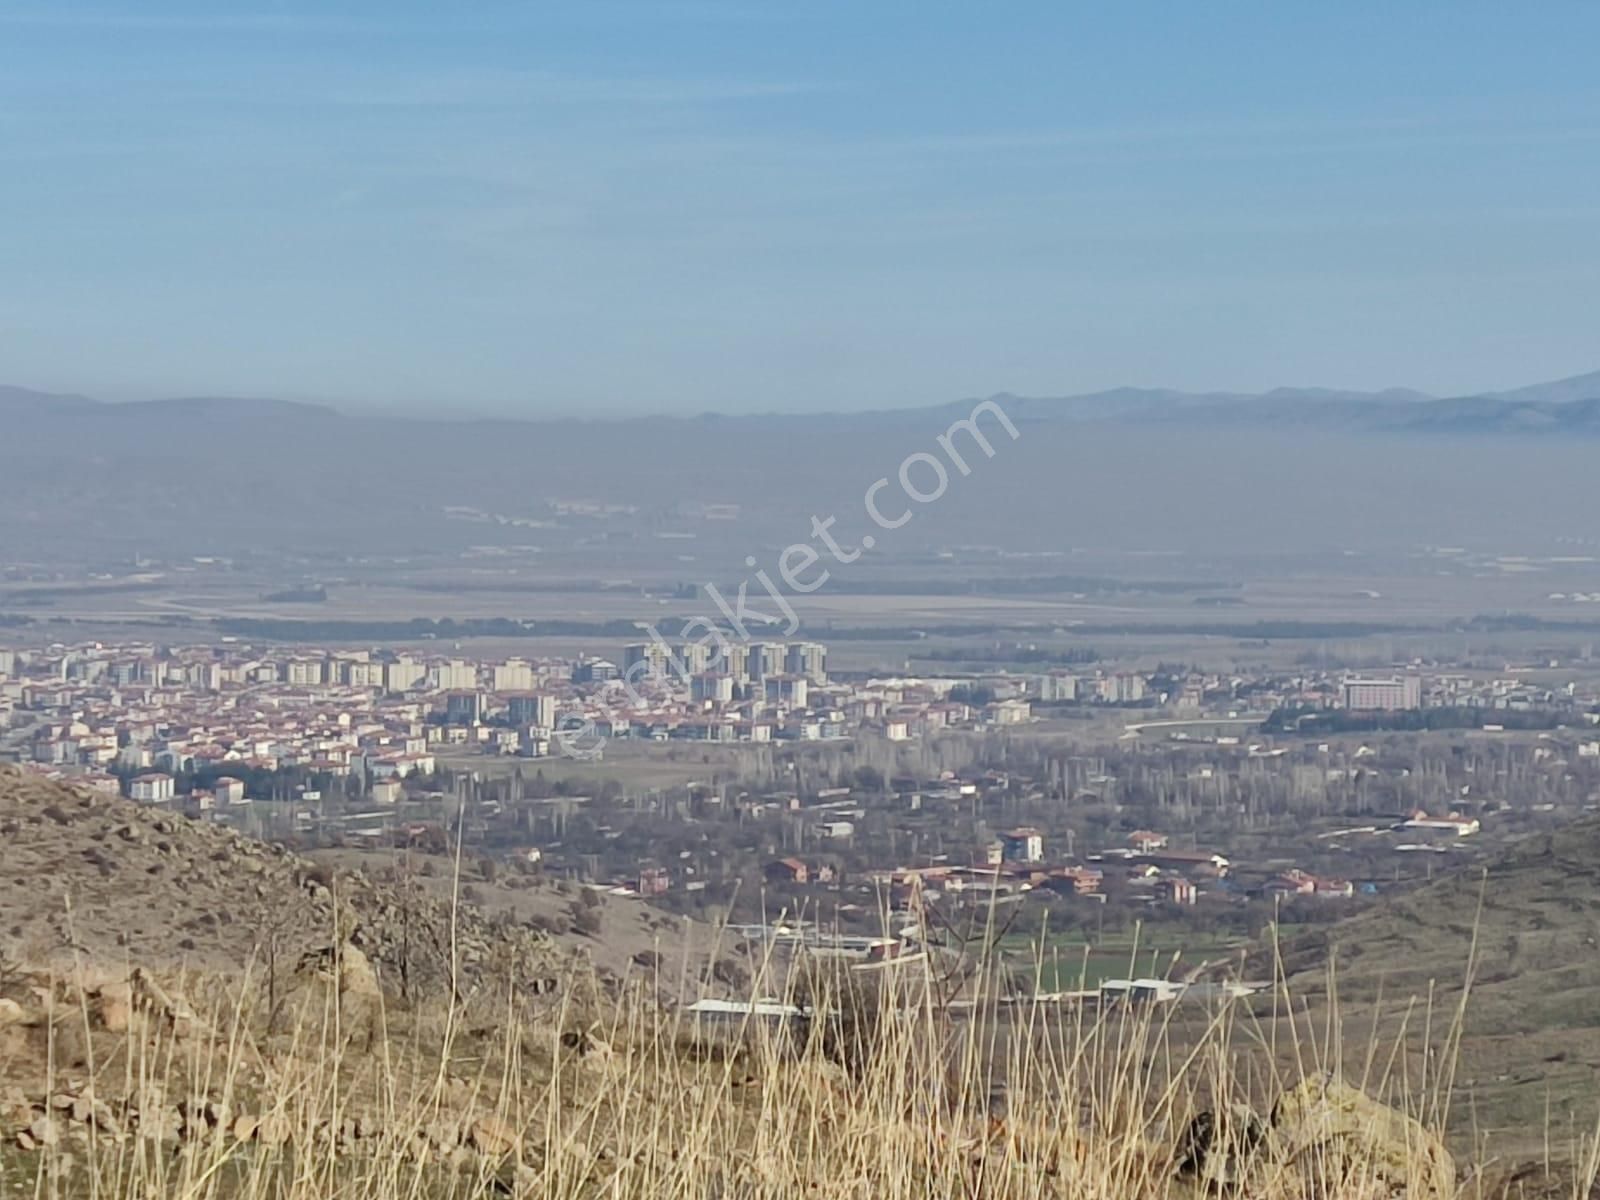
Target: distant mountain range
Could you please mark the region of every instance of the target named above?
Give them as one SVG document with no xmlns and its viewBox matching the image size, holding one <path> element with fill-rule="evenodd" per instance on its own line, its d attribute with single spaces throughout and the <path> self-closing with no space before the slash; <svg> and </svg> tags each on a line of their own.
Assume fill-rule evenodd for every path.
<svg viewBox="0 0 1600 1200">
<path fill-rule="evenodd" d="M 97 406 L 99 402 L 84 396 L 41 392 L 20 387 L 0 385 L 0 416 L 23 415 L 48 409 L 59 410 L 81 410 Z"/>
<path fill-rule="evenodd" d="M 156 557 L 239 555 L 248 546 L 291 556 L 480 552 L 483 544 L 535 544 L 545 571 L 564 560 L 584 577 L 631 578 L 649 562 L 701 578 L 715 559 L 737 570 L 759 546 L 785 546 L 810 528 L 811 517 L 837 513 L 841 527 L 863 520 L 863 490 L 917 454 L 942 453 L 940 435 L 973 412 L 974 399 L 916 409 L 856 413 L 544 420 L 427 418 L 272 400 L 197 397 L 124 404 L 0 387 L 0 537 L 5 557 L 27 561 L 122 562 L 133 549 Z M 1600 476 L 1588 465 L 1600 436 L 1600 374 L 1493 395 L 1439 399 L 1413 392 L 1282 389 L 1256 395 L 1127 389 L 1069 398 L 996 396 L 1020 435 L 1011 441 L 985 418 L 996 461 L 950 477 L 950 495 L 898 533 L 891 552 L 922 568 L 956 545 L 1057 553 L 1073 546 L 1301 554 L 1306 546 L 1527 545 L 1529 535 L 1592 538 L 1587 516 L 1600 504 Z M 566 507 L 633 514 L 633 518 L 556 517 Z M 738 519 L 712 522 L 698 515 L 709 504 L 737 510 Z M 505 518 L 506 524 L 453 519 L 463 509 Z"/>
<path fill-rule="evenodd" d="M 1000 393 L 992 396 L 1014 421 L 1146 425 L 1240 426 L 1367 433 L 1516 434 L 1600 435 L 1600 371 L 1505 391 L 1443 398 L 1404 388 L 1370 392 L 1317 388 L 1278 388 L 1263 393 L 1205 392 L 1126 387 L 1078 396 L 1040 397 Z M 162 426 L 174 423 L 327 420 L 343 415 L 332 407 L 273 399 L 193 397 L 126 403 L 103 403 L 82 395 L 50 393 L 0 385 L 0 420 L 25 424 L 65 417 Z M 734 417 L 712 414 L 684 420 L 782 425 L 846 421 L 889 427 L 928 416 L 965 415 L 979 401 L 971 399 L 933 406 L 850 414 L 776 414 Z M 380 413 L 348 414 L 347 420 L 392 421 Z M 507 418 L 510 424 L 545 424 L 553 422 Z M 462 424 L 464 419 L 441 416 L 433 420 Z M 662 417 L 632 419 L 659 422 Z"/>
<path fill-rule="evenodd" d="M 1469 433 L 1531 433 L 1554 432 L 1600 434 L 1600 373 L 1596 372 L 1507 391 L 1457 397 L 1439 397 L 1404 388 L 1367 392 L 1314 388 L 1278 388 L 1264 393 L 1190 392 L 1166 389 L 1121 388 L 1075 397 L 1043 398 L 1002 394 L 994 397 L 1015 420 L 1221 426 L 1236 425 L 1357 432 Z M 944 407 L 953 412 L 972 407 L 969 401 Z"/>
<path fill-rule="evenodd" d="M 45 418 L 62 415 L 111 419 L 120 421 L 171 418 L 196 419 L 245 419 L 337 416 L 337 411 L 330 407 L 272 399 L 216 397 L 186 397 L 124 403 L 107 403 L 82 395 L 43 392 L 19 387 L 0 385 L 0 419 Z"/>
</svg>

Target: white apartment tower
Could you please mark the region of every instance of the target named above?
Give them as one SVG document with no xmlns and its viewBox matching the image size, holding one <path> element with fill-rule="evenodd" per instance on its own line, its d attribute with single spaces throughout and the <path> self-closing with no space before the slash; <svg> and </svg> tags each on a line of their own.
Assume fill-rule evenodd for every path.
<svg viewBox="0 0 1600 1200">
<path fill-rule="evenodd" d="M 827 683 L 826 662 L 826 647 L 820 643 L 810 642 L 799 642 L 788 646 L 785 655 L 785 673 L 802 676 L 810 682 L 818 685 Z"/>
<path fill-rule="evenodd" d="M 512 659 L 493 668 L 492 690 L 500 694 L 533 690 L 535 681 L 534 670 L 532 665 L 521 659 Z"/>
<path fill-rule="evenodd" d="M 747 671 L 750 682 L 760 682 L 770 676 L 785 673 L 787 645 L 781 642 L 753 642 L 748 645 Z"/>
<path fill-rule="evenodd" d="M 622 665 L 624 678 L 634 682 L 649 677 L 664 677 L 670 669 L 672 656 L 670 648 L 664 643 L 653 640 L 647 642 L 630 644 L 624 647 Z"/>
</svg>

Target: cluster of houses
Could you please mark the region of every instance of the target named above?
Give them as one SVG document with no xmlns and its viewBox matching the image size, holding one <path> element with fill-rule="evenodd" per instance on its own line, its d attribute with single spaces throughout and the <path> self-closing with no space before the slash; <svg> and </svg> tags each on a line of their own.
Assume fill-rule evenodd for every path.
<svg viewBox="0 0 1600 1200">
<path fill-rule="evenodd" d="M 1140 829 L 1128 835 L 1125 843 L 1084 855 L 1081 861 L 1050 861 L 1041 830 L 1026 826 L 1004 831 L 966 863 L 940 862 L 924 866 L 869 869 L 863 874 L 870 885 L 887 893 L 894 909 L 914 910 L 923 903 L 942 899 L 959 904 L 1015 900 L 1034 893 L 1186 906 L 1195 905 L 1207 891 L 1229 899 L 1310 897 L 1322 899 L 1346 899 L 1376 890 L 1374 885 L 1294 867 L 1238 873 L 1227 855 L 1201 848 L 1174 848 L 1166 834 Z M 1367 826 L 1365 832 L 1419 833 L 1457 839 L 1480 831 L 1479 819 L 1455 814 L 1434 817 L 1419 809 L 1388 826 Z M 793 887 L 834 884 L 839 877 L 831 864 L 789 856 L 768 863 L 766 881 Z M 1396 843 L 1395 850 L 1408 849 L 1407 843 Z"/>
</svg>

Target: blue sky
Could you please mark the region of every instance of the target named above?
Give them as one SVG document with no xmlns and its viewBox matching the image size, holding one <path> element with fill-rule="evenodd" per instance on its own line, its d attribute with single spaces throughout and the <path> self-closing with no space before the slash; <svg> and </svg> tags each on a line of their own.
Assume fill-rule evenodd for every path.
<svg viewBox="0 0 1600 1200">
<path fill-rule="evenodd" d="M 959 4 L 814 0 L 428 4 L 0 1 L 0 382 L 126 398 L 180 394 L 274 395 L 376 407 L 549 415 L 840 409 L 931 403 L 1002 390 L 1054 395 L 1126 384 L 1219 388 L 1406 385 L 1448 393 L 1515 385 L 1600 368 L 1595 312 L 1600 283 L 1600 6 L 1589 4 Z"/>
</svg>

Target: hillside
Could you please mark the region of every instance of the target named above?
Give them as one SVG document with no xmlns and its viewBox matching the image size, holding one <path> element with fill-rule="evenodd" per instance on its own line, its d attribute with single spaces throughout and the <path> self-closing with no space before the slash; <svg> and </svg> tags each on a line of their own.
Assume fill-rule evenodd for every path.
<svg viewBox="0 0 1600 1200">
<path fill-rule="evenodd" d="M 1327 963 L 1334 963 L 1332 990 L 1340 1014 L 1347 1062 L 1365 1055 L 1371 1029 L 1396 1030 L 1409 1003 L 1413 1025 L 1422 1021 L 1431 991 L 1434 1027 L 1441 1033 L 1454 1016 L 1468 978 L 1472 986 L 1463 1017 L 1453 1125 L 1481 1132 L 1542 1131 L 1547 1113 L 1559 1129 L 1592 1128 L 1596 1117 L 1594 1077 L 1600 1066 L 1600 818 L 1590 817 L 1558 832 L 1530 837 L 1478 872 L 1446 878 L 1315 933 L 1286 936 L 1280 951 L 1290 993 L 1321 1008 L 1331 999 Z M 1270 970 L 1270 958 L 1263 954 L 1255 969 Z"/>
<path fill-rule="evenodd" d="M 674 970 L 688 961 L 691 979 L 704 967 L 711 936 L 633 902 L 600 896 L 585 901 L 575 887 L 527 878 L 486 881 L 470 866 L 460 882 L 465 901 L 456 909 L 453 863 L 445 858 L 400 863 L 393 855 L 336 853 L 305 856 L 250 840 L 221 827 L 92 793 L 83 793 L 0 766 L 0 949 L 16 960 L 37 964 L 87 960 L 109 968 L 132 962 L 148 967 L 236 971 L 272 952 L 285 965 L 346 938 L 370 957 L 387 986 L 423 993 L 439 988 L 450 975 L 452 946 L 466 990 L 503 967 L 514 967 L 526 983 L 569 969 L 575 961 L 591 962 L 604 978 L 620 978 L 651 950 Z M 577 931 L 571 913 L 579 907 L 589 910 L 586 933 Z"/>
</svg>

